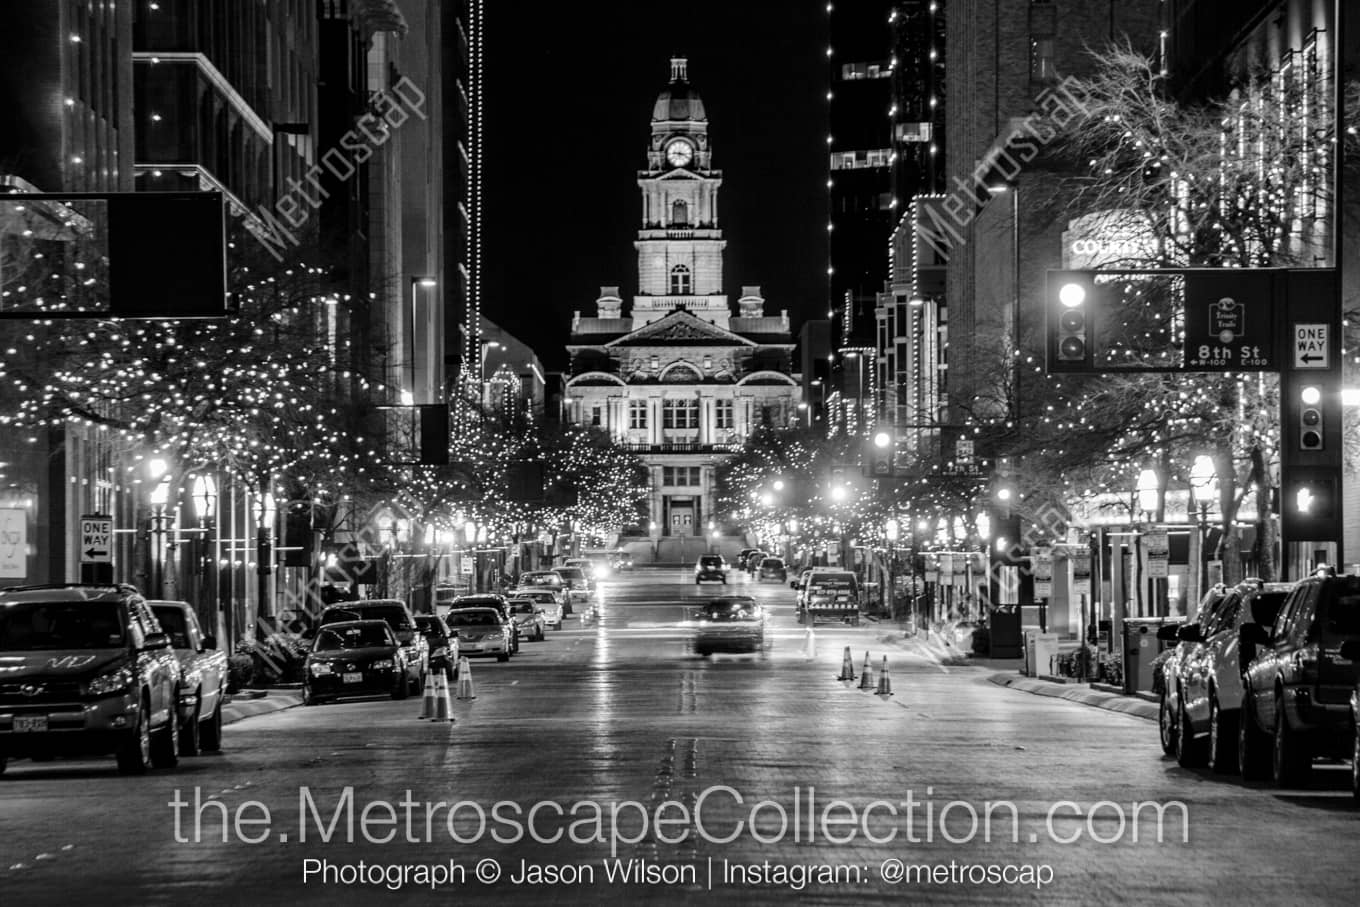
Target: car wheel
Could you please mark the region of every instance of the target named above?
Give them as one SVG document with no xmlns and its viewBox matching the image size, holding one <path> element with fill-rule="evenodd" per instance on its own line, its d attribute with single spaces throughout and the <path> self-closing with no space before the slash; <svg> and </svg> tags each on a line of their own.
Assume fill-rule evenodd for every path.
<svg viewBox="0 0 1360 907">
<path fill-rule="evenodd" d="M 1352 791 L 1355 799 L 1360 800 L 1360 722 L 1356 722 L 1354 738 L 1352 777 Z M 4 758 L 0 756 L 0 772 L 3 772 L 4 764 Z"/>
<path fill-rule="evenodd" d="M 1244 696 L 1238 719 L 1238 751 L 1237 762 L 1244 780 L 1263 780 L 1271 775 L 1269 742 L 1265 733 L 1258 724 L 1252 699 L 1249 694 Z"/>
<path fill-rule="evenodd" d="M 314 706 L 320 704 L 321 700 L 316 696 L 310 686 L 304 684 L 302 701 L 305 706 Z"/>
<path fill-rule="evenodd" d="M 7 767 L 7 757 L 0 755 L 0 774 L 4 773 Z"/>
<path fill-rule="evenodd" d="M 1208 753 L 1208 765 L 1215 773 L 1228 774 L 1237 771 L 1237 737 L 1235 725 L 1235 716 L 1224 715 L 1216 697 L 1212 696 L 1210 703 L 1210 723 Z"/>
<path fill-rule="evenodd" d="M 151 762 L 152 739 L 149 724 L 149 704 L 144 698 L 137 713 L 135 727 L 128 732 L 116 753 L 118 769 L 121 774 L 130 775 L 142 775 L 149 769 Z"/>
<path fill-rule="evenodd" d="M 501 663 L 508 662 L 510 658 L 510 654 L 504 652 L 497 655 L 497 661 Z"/>
<path fill-rule="evenodd" d="M 220 690 L 213 713 L 208 720 L 202 727 L 200 733 L 200 745 L 201 751 L 215 752 L 221 750 L 223 721 L 222 714 L 222 704 L 225 690 Z"/>
<path fill-rule="evenodd" d="M 1179 725 L 1176 743 L 1176 756 L 1178 764 L 1183 767 L 1190 768 L 1202 766 L 1206 760 L 1205 743 L 1204 739 L 1195 736 L 1190 720 L 1188 710 L 1184 707 L 1184 703 L 1180 703 L 1177 710 L 1179 717 Z"/>
<path fill-rule="evenodd" d="M 1177 750 L 1177 724 L 1178 718 L 1172 710 L 1170 700 L 1165 690 L 1161 693 L 1159 708 L 1159 729 L 1161 746 L 1165 755 L 1174 755 Z"/>
<path fill-rule="evenodd" d="M 1282 698 L 1278 697 L 1276 701 L 1272 773 L 1275 784 L 1280 787 L 1298 786 L 1305 782 L 1311 768 L 1311 754 L 1308 750 L 1306 741 L 1296 732 L 1290 729 Z"/>
<path fill-rule="evenodd" d="M 701 580 L 700 580 L 696 578 L 695 583 L 696 586 L 699 586 L 701 584 Z"/>
<path fill-rule="evenodd" d="M 202 701 L 200 692 L 199 704 L 190 720 L 181 726 L 179 730 L 179 756 L 191 757 L 199 755 L 201 747 L 199 713 Z"/>
<path fill-rule="evenodd" d="M 178 763 L 179 729 L 179 718 L 177 709 L 173 705 L 168 711 L 168 718 L 162 729 L 153 735 L 152 748 L 152 765 L 156 768 L 174 768 Z"/>
</svg>

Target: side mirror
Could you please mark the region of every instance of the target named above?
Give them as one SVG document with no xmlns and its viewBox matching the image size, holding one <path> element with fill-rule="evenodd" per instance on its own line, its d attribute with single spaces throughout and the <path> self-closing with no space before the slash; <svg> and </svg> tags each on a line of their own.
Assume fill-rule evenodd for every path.
<svg viewBox="0 0 1360 907">
<path fill-rule="evenodd" d="M 159 649 L 168 647 L 170 644 L 170 638 L 167 634 L 161 633 L 152 633 L 147 636 L 144 641 L 143 649 Z"/>
<path fill-rule="evenodd" d="M 1156 632 L 1156 638 L 1161 641 L 1173 642 L 1179 639 L 1179 633 L 1184 624 L 1165 624 L 1158 628 Z"/>
<path fill-rule="evenodd" d="M 217 650 L 217 640 L 215 636 L 211 634 L 203 635 L 203 648 L 206 650 Z"/>
<path fill-rule="evenodd" d="M 1203 632 L 1199 625 L 1195 624 L 1184 624 L 1179 626 L 1176 638 L 1180 641 L 1194 643 L 1202 643 L 1204 640 Z"/>
<path fill-rule="evenodd" d="M 1344 642 L 1340 648 L 1340 654 L 1342 658 L 1353 662 L 1360 661 L 1360 640 L 1353 639 Z"/>
</svg>

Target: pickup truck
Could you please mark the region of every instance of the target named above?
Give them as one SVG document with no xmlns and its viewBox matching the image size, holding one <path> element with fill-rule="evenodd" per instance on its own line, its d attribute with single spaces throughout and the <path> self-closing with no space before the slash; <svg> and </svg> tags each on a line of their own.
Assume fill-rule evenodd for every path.
<svg viewBox="0 0 1360 907">
<path fill-rule="evenodd" d="M 802 592 L 799 622 L 814 625 L 819 621 L 828 621 L 858 625 L 860 614 L 860 586 L 854 574 L 848 571 L 825 571 L 817 570 L 808 575 Z"/>
<path fill-rule="evenodd" d="M 220 750 L 222 735 L 222 712 L 228 679 L 228 659 L 226 653 L 217 650 L 215 637 L 202 632 L 193 606 L 183 601 L 148 601 L 154 614 L 170 641 L 181 666 L 182 679 L 179 691 L 179 755 L 192 756 L 204 751 Z"/>
</svg>

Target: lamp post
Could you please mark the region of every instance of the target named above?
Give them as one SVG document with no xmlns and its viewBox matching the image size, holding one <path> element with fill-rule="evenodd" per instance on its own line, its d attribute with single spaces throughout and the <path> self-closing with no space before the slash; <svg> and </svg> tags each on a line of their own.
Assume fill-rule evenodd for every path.
<svg viewBox="0 0 1360 907">
<path fill-rule="evenodd" d="M 890 517 L 885 523 L 884 532 L 885 538 L 888 543 L 885 586 L 881 604 L 883 610 L 887 612 L 892 619 L 896 619 L 896 602 L 893 594 L 894 572 L 894 564 L 896 553 L 896 544 L 900 535 L 900 528 L 898 520 Z"/>
<path fill-rule="evenodd" d="M 152 523 L 152 535 L 153 539 L 151 563 L 152 568 L 151 585 L 155 599 L 164 598 L 164 579 L 166 552 L 165 535 L 166 531 L 165 524 L 166 520 L 165 509 L 169 499 L 169 477 L 164 473 L 150 494 L 150 502 L 153 508 Z"/>
<path fill-rule="evenodd" d="M 1198 597 L 1201 601 L 1208 590 L 1208 513 L 1211 505 L 1219 496 L 1219 483 L 1216 468 L 1212 456 L 1201 454 L 1194 459 L 1189 478 L 1193 501 L 1197 508 L 1198 524 L 1198 535 L 1200 555 L 1198 566 L 1199 570 Z"/>
<path fill-rule="evenodd" d="M 274 522 L 277 515 L 277 508 L 272 492 L 266 490 L 268 485 L 266 479 L 262 484 L 262 493 L 256 496 L 253 509 L 257 528 L 257 543 L 256 547 L 257 567 L 257 619 L 272 617 L 272 560 L 273 554 L 272 537 Z"/>
<path fill-rule="evenodd" d="M 231 625 L 219 626 L 216 587 L 215 557 L 212 550 L 215 544 L 210 538 L 211 527 L 216 518 L 218 492 L 215 480 L 212 476 L 199 475 L 194 478 L 191 490 L 191 498 L 200 531 L 198 536 L 199 553 L 196 561 L 200 584 L 198 611 L 201 624 L 231 644 Z"/>
<path fill-rule="evenodd" d="M 1160 488 L 1160 478 L 1156 470 L 1151 468 L 1145 468 L 1140 472 L 1136 487 L 1137 504 L 1144 524 L 1150 525 L 1157 511 Z M 1151 609 L 1155 614 L 1160 608 L 1157 584 L 1153 583 L 1149 588 L 1152 599 L 1150 603 Z"/>
<path fill-rule="evenodd" d="M 985 510 L 979 510 L 976 514 L 974 520 L 976 533 L 980 541 L 983 556 L 982 562 L 987 573 L 983 587 L 986 591 L 988 598 L 978 595 L 978 618 L 986 613 L 987 600 L 990 596 L 990 539 L 992 530 L 990 514 Z M 971 553 L 969 559 L 969 568 L 971 572 Z M 972 583 L 970 579 L 969 583 L 971 592 Z"/>
</svg>

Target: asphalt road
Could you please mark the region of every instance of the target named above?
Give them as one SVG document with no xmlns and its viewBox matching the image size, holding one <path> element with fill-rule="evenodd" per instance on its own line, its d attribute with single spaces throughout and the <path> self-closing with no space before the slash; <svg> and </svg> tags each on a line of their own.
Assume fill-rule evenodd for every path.
<svg viewBox="0 0 1360 907">
<path fill-rule="evenodd" d="M 1351 903 L 1360 875 L 1360 813 L 1349 795 L 1347 766 L 1322 768 L 1310 790 L 1281 792 L 1178 767 L 1159 753 L 1154 722 L 991 685 L 984 669 L 946 665 L 884 625 L 817 629 L 811 659 L 787 587 L 734 581 L 726 592 L 752 594 L 772 608 L 770 649 L 760 655 L 694 657 L 686 619 L 696 600 L 725 591 L 712 585 L 696 591 L 688 571 L 643 571 L 605 587 L 600 621 L 569 624 L 507 663 L 473 662 L 474 700 L 454 701 L 454 724 L 419 721 L 420 699 L 345 702 L 251 718 L 226 728 L 224 752 L 182 761 L 179 769 L 132 779 L 117 776 L 112 761 L 15 762 L 0 779 L 0 904 L 75 904 L 598 903 L 801 902 L 857 905 L 906 899 L 934 903 Z M 893 696 L 878 696 L 836 679 L 848 644 L 859 672 L 867 649 L 876 669 L 888 655 Z"/>
</svg>

